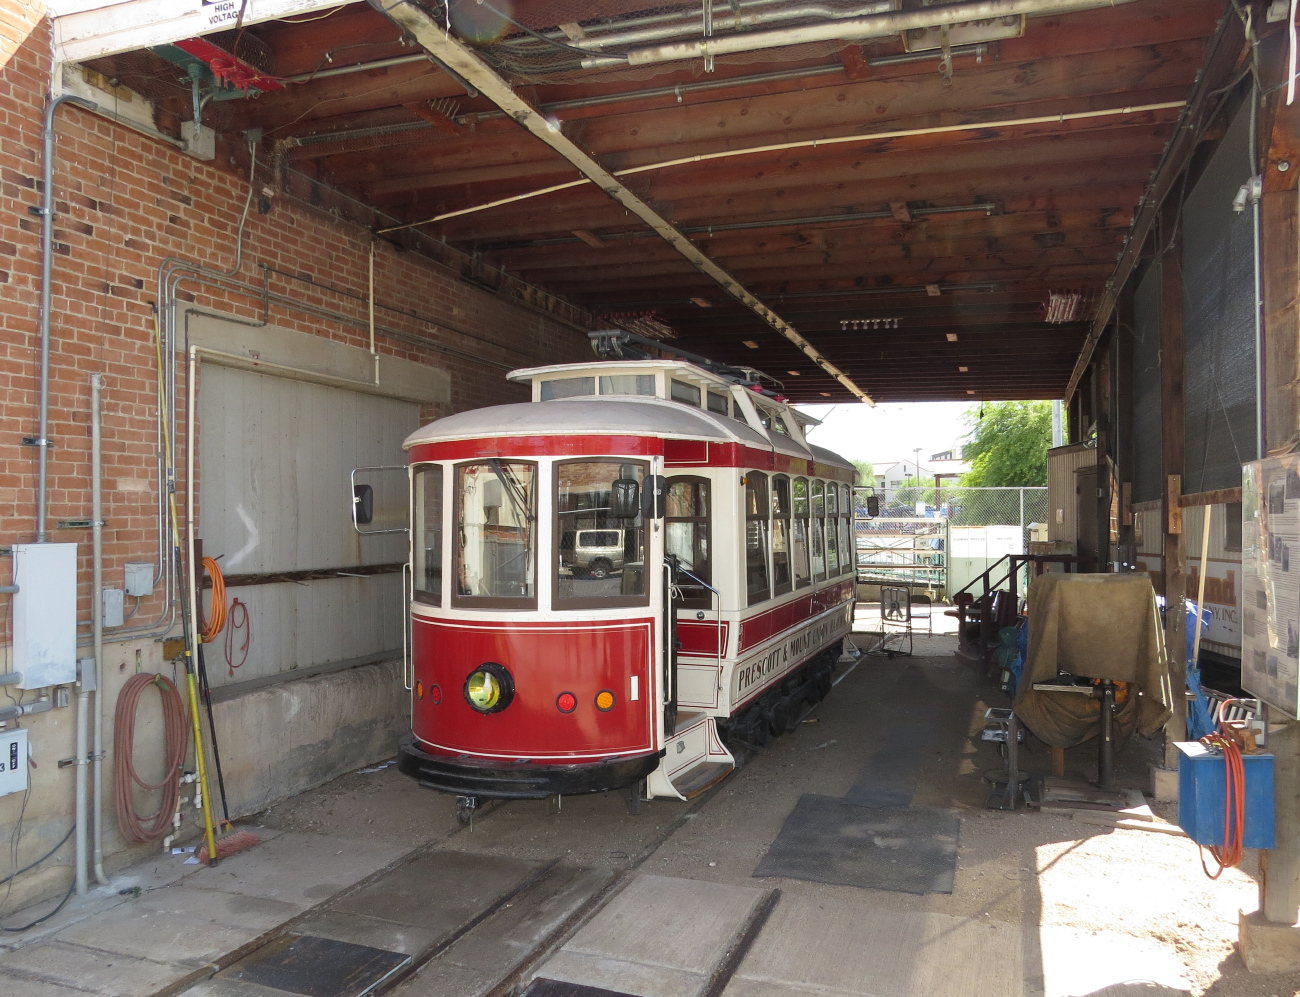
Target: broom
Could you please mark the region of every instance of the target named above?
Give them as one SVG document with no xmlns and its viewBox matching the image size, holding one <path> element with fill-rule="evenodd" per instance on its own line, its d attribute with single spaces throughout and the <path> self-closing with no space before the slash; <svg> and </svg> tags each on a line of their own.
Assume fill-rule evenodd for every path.
<svg viewBox="0 0 1300 997">
<path fill-rule="evenodd" d="M 218 861 L 257 845 L 261 838 L 255 833 L 248 830 L 236 830 L 216 840 L 216 857 Z M 209 861 L 208 845 L 204 843 L 197 853 L 197 857 L 200 864 L 207 865 Z"/>
</svg>

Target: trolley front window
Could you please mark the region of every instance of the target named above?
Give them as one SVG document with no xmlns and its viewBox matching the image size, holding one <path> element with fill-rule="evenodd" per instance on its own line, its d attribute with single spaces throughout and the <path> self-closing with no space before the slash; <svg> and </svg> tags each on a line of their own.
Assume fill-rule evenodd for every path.
<svg viewBox="0 0 1300 997">
<path fill-rule="evenodd" d="M 711 584 L 709 541 L 709 482 L 703 478 L 684 477 L 670 479 L 667 484 L 665 531 L 666 553 L 675 554 L 681 567 L 703 582 Z M 685 608 L 713 608 L 712 593 L 692 579 L 681 576 L 678 586 L 682 596 L 678 604 Z"/>
<path fill-rule="evenodd" d="M 451 598 L 453 606 L 495 608 L 536 608 L 536 523 L 537 519 L 536 464 L 522 462 L 491 460 L 485 462 L 461 464 L 455 468 L 455 492 L 457 535 L 455 570 L 456 587 Z"/>
<path fill-rule="evenodd" d="M 645 573 L 641 496 L 648 467 L 642 462 L 611 459 L 570 461 L 555 464 L 556 498 L 554 607 L 558 609 L 646 605 L 648 601 Z"/>
<path fill-rule="evenodd" d="M 413 597 L 415 601 L 436 606 L 441 605 L 442 593 L 442 552 L 443 468 L 437 465 L 424 465 L 416 469 L 414 484 L 414 528 L 412 536 L 413 576 Z"/>
</svg>

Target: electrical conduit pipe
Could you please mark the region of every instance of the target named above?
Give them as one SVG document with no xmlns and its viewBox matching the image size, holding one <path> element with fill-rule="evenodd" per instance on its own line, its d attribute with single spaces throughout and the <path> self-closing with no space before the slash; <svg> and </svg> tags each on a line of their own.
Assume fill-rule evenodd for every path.
<svg viewBox="0 0 1300 997">
<path fill-rule="evenodd" d="M 1130 3 L 1135 0 L 978 0 L 978 2 L 919 8 L 915 10 L 865 16 L 849 20 L 838 20 L 763 32 L 742 32 L 731 35 L 637 49 L 627 52 L 628 64 L 633 66 L 697 58 L 703 56 L 755 51 L 820 42 L 861 40 L 891 36 L 914 30 L 1017 15 L 1033 16 L 1075 12 Z"/>
<path fill-rule="evenodd" d="M 103 745 L 103 660 L 104 646 L 103 597 L 103 535 L 102 442 L 102 398 L 103 376 L 94 373 L 91 377 L 92 409 L 92 548 L 93 571 L 92 604 L 93 655 L 95 709 L 93 735 L 93 804 L 94 818 L 93 851 L 94 873 L 97 883 L 103 885 L 108 883 L 103 867 L 103 788 L 102 773 Z M 78 756 L 78 774 L 84 784 L 84 753 Z M 83 691 L 79 696 L 78 708 L 80 717 Z"/>
</svg>

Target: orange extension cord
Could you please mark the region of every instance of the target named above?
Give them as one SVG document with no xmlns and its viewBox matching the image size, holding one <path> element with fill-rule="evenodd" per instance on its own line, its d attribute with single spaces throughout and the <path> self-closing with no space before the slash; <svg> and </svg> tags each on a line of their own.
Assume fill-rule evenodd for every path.
<svg viewBox="0 0 1300 997">
<path fill-rule="evenodd" d="M 140 843 L 156 840 L 164 835 L 171 826 L 179 794 L 179 781 L 189 741 L 187 711 L 177 687 L 166 677 L 145 672 L 133 675 L 125 684 L 117 701 L 114 732 L 115 800 L 119 828 L 128 841 Z M 162 702 L 166 766 L 160 783 L 150 784 L 141 779 L 134 766 L 134 744 L 136 717 L 140 697 L 146 688 L 157 686 Z M 131 790 L 137 785 L 147 791 L 163 790 L 158 810 L 143 818 L 135 811 Z"/>
<path fill-rule="evenodd" d="M 1201 863 L 1206 875 L 1213 880 L 1218 879 L 1225 869 L 1239 865 L 1243 856 L 1243 841 L 1245 808 L 1245 786 L 1244 765 L 1239 747 L 1220 723 L 1220 730 L 1201 738 L 1199 742 L 1207 747 L 1222 751 L 1225 763 L 1225 783 L 1226 789 L 1224 835 L 1223 847 L 1210 846 L 1211 854 L 1220 867 L 1213 874 L 1207 866 L 1204 854 L 1205 846 L 1200 847 Z"/>
<path fill-rule="evenodd" d="M 216 560 L 206 556 L 201 559 L 205 572 L 212 578 L 211 611 L 211 619 L 203 617 L 201 602 L 199 608 L 200 618 L 200 636 L 203 643 L 212 643 L 226 625 L 227 617 L 226 589 L 224 576 Z"/>
</svg>

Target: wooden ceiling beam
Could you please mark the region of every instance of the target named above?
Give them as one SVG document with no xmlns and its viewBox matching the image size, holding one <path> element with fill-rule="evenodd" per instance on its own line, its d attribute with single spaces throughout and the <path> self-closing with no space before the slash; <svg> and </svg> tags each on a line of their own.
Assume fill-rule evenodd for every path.
<svg viewBox="0 0 1300 997">
<path fill-rule="evenodd" d="M 925 174 L 885 178 L 869 186 L 857 183 L 751 191 L 741 187 L 705 196 L 684 195 L 673 203 L 673 215 L 681 225 L 696 225 L 722 217 L 793 217 L 842 209 L 877 210 L 889 200 L 999 200 L 1007 196 L 1036 197 L 1049 203 L 1057 196 L 1077 196 L 1084 190 L 1094 191 L 1101 205 L 1113 204 L 1109 191 L 1118 188 L 1130 190 L 1146 182 L 1158 158 L 1153 153 L 1100 163 L 1089 160 L 1055 163 L 1049 173 L 1037 176 L 1003 166 L 988 170 L 953 172 L 934 170 Z M 566 232 L 579 227 L 599 232 L 612 225 L 626 226 L 629 221 L 622 211 L 611 209 L 598 192 L 580 189 L 513 206 L 509 211 L 488 211 L 430 226 L 430 231 L 451 241 L 493 240 L 516 233 Z M 377 206 L 425 217 L 454 205 L 419 197 L 377 199 Z"/>
<path fill-rule="evenodd" d="M 1120 117 L 1099 117 L 956 132 L 914 135 L 827 147 L 819 158 L 832 154 L 845 158 L 903 152 L 924 153 L 932 150 L 1035 138 L 1093 134 L 1117 127 L 1171 123 L 1177 118 L 1177 109 L 1139 112 Z M 509 132 L 499 127 L 490 134 L 475 126 L 473 141 L 440 146 L 433 164 L 419 149 L 397 150 L 385 162 L 391 181 L 412 180 L 441 173 L 453 174 L 459 184 L 463 172 L 477 168 L 516 164 L 522 177 L 531 175 L 537 164 L 549 161 L 542 150 L 520 149 Z M 619 146 L 601 151 L 602 163 L 613 169 L 637 168 L 649 164 L 717 152 L 722 147 L 716 137 L 706 136 L 668 150 L 631 146 L 625 137 Z M 1107 94 L 999 108 L 993 120 L 1012 120 L 1049 114 L 1106 110 L 1117 106 L 1115 95 Z M 779 153 L 751 155 L 701 164 L 700 169 L 711 170 L 734 163 L 747 170 L 751 162 L 764 166 L 794 158 L 808 158 L 813 150 L 805 149 Z M 1180 100 L 1186 90 L 1181 86 L 1127 93 L 1119 106 L 1139 106 Z M 365 166 L 364 158 L 353 152 L 330 158 L 330 167 L 343 183 Z M 753 146 L 824 137 L 824 130 L 808 136 L 793 135 L 788 129 L 774 128 L 754 138 Z M 911 128 L 913 121 L 901 120 L 851 130 L 853 134 Z M 971 116 L 946 113 L 924 123 L 925 127 L 961 124 Z M 727 144 L 733 148 L 740 144 L 730 140 Z"/>
</svg>

